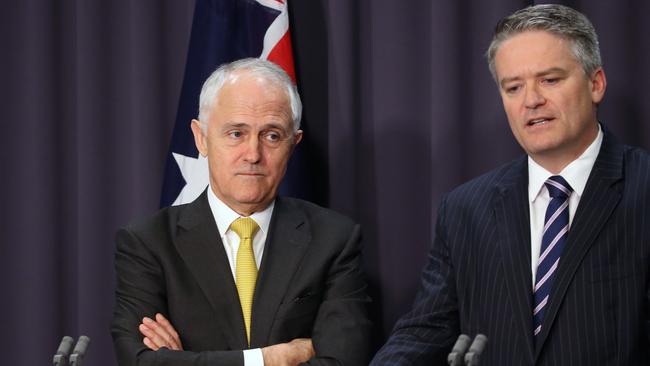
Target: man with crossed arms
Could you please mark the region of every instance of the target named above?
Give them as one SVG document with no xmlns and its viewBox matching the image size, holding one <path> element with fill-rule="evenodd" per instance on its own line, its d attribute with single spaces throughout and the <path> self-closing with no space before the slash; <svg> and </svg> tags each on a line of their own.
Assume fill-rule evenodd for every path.
<svg viewBox="0 0 650 366">
<path fill-rule="evenodd" d="M 163 209 L 151 217 L 136 222 L 118 232 L 116 257 L 117 289 L 112 332 L 119 365 L 298 365 L 366 365 L 369 358 L 370 324 L 367 314 L 368 297 L 360 259 L 360 228 L 350 220 L 332 211 L 304 201 L 276 196 L 291 153 L 303 136 L 300 128 L 301 104 L 295 85 L 279 67 L 267 61 L 256 59 L 245 59 L 221 66 L 206 81 L 200 95 L 199 117 L 191 125 L 198 151 L 208 159 L 210 183 L 206 191 L 193 203 Z"/>
</svg>

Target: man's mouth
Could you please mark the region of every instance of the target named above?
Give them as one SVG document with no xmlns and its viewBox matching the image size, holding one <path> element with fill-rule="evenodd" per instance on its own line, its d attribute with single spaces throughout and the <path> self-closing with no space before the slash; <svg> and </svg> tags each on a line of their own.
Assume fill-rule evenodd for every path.
<svg viewBox="0 0 650 366">
<path fill-rule="evenodd" d="M 236 175 L 247 176 L 263 176 L 263 174 L 258 172 L 241 172 Z"/>
<path fill-rule="evenodd" d="M 554 118 L 549 118 L 543 117 L 541 118 L 537 118 L 529 120 L 527 124 L 529 126 L 533 126 L 542 125 L 547 123 L 553 119 Z"/>
</svg>

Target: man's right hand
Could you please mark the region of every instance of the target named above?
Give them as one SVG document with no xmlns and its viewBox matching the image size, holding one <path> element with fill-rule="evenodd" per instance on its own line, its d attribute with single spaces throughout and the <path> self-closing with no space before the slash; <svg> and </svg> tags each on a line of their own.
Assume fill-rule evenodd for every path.
<svg viewBox="0 0 650 366">
<path fill-rule="evenodd" d="M 265 366 L 295 366 L 301 363 L 304 363 L 316 355 L 313 348 L 311 339 L 305 338 L 297 338 L 288 343 L 284 343 L 262 348 L 262 352 Z"/>
</svg>

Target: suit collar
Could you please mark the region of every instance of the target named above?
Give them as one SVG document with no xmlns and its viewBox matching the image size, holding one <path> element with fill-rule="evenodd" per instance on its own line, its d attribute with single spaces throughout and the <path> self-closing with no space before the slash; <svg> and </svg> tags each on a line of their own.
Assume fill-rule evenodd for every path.
<svg viewBox="0 0 650 366">
<path fill-rule="evenodd" d="M 269 336 L 277 310 L 302 259 L 311 240 L 311 229 L 305 213 L 291 200 L 279 197 L 276 201 L 276 205 L 272 218 L 263 258 L 258 277 L 253 304 L 251 334 L 251 347 L 257 347 L 267 344 Z"/>
<path fill-rule="evenodd" d="M 523 156 L 508 166 L 495 186 L 496 192 L 494 203 L 495 221 L 499 236 L 498 247 L 501 253 L 504 278 L 507 287 L 510 309 L 513 315 L 515 327 L 513 331 L 519 334 L 520 345 L 525 351 L 528 363 L 532 363 L 534 350 L 532 336 L 532 282 L 530 264 L 530 226 L 528 196 L 527 156 Z"/>
<path fill-rule="evenodd" d="M 223 329 L 223 335 L 231 349 L 245 349 L 247 345 L 245 329 L 241 309 L 235 284 L 227 257 L 221 241 L 219 232 L 212 216 L 208 202 L 206 191 L 198 199 L 182 208 L 178 218 L 176 235 L 174 239 L 175 246 L 187 267 L 194 277 L 217 316 L 215 317 L 219 323 L 219 329 Z"/>
<path fill-rule="evenodd" d="M 574 218 L 569 234 L 555 277 L 541 331 L 537 338 L 536 353 L 537 359 L 549 334 L 564 298 L 576 272 L 584 257 L 607 222 L 620 199 L 623 186 L 623 171 L 624 167 L 623 152 L 623 146 L 616 143 L 613 136 L 605 130 L 605 134 L 599 155 L 590 174 Z"/>
</svg>

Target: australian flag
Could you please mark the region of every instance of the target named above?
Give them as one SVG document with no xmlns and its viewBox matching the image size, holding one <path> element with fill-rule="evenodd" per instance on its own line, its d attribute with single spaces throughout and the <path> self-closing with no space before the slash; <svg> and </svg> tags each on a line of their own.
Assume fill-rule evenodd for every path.
<svg viewBox="0 0 650 366">
<path fill-rule="evenodd" d="M 197 0 L 196 3 L 183 84 L 169 154 L 166 165 L 161 201 L 161 207 L 191 202 L 201 194 L 209 182 L 207 160 L 200 156 L 195 146 L 189 122 L 198 115 L 199 94 L 204 81 L 221 64 L 248 57 L 257 57 L 270 60 L 278 64 L 296 81 L 290 38 L 287 0 Z"/>
</svg>

